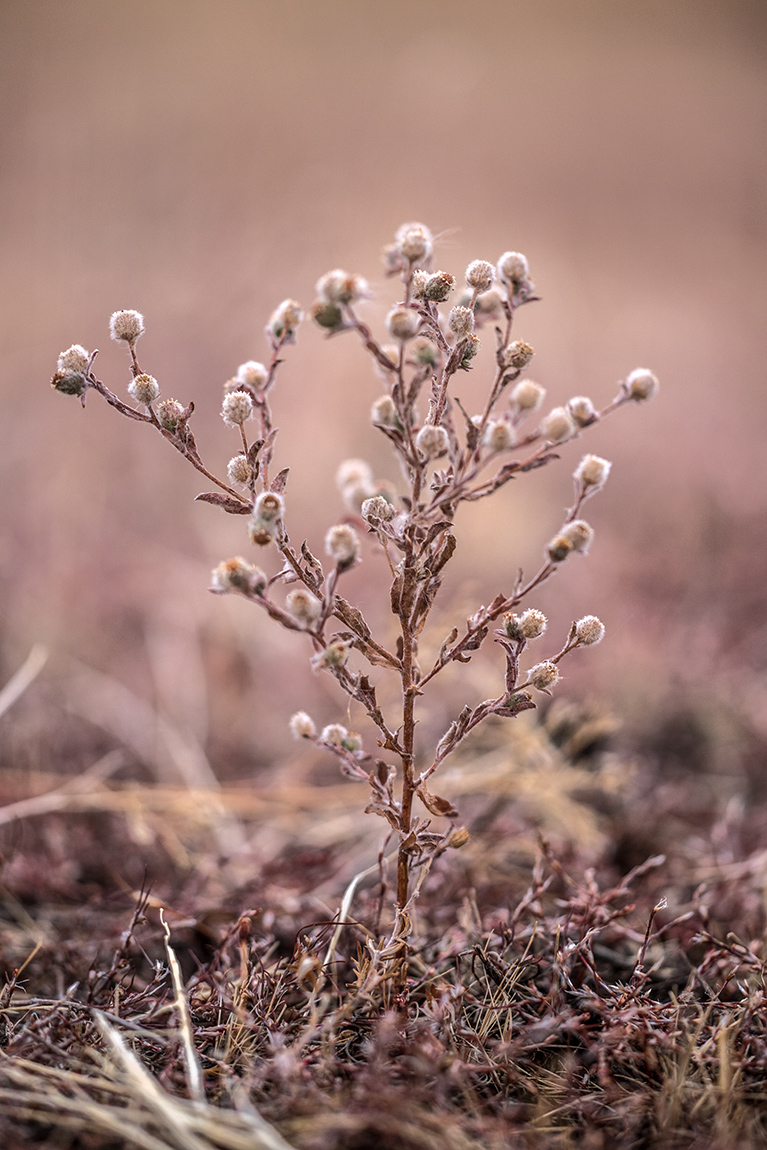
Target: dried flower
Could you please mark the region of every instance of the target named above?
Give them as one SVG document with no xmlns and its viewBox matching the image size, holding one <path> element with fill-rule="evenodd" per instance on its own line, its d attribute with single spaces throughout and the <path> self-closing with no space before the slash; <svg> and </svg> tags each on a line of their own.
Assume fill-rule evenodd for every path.
<svg viewBox="0 0 767 1150">
<path fill-rule="evenodd" d="M 416 222 L 401 225 L 395 236 L 397 251 L 401 258 L 411 264 L 423 262 L 430 256 L 433 248 L 433 238 L 431 232 L 425 225 Z"/>
<path fill-rule="evenodd" d="M 484 445 L 494 452 L 500 452 L 510 449 L 514 444 L 514 437 L 513 430 L 505 420 L 500 420 L 496 421 L 489 421 L 485 429 L 483 440 Z"/>
<path fill-rule="evenodd" d="M 303 312 L 299 303 L 290 299 L 286 299 L 278 306 L 272 314 L 266 329 L 267 335 L 274 341 L 278 341 L 284 338 L 288 342 L 292 342 L 297 328 L 303 318 Z"/>
<path fill-rule="evenodd" d="M 515 288 L 529 280 L 529 266 L 526 257 L 520 253 L 508 251 L 504 253 L 498 261 L 497 268 L 498 277 L 502 282 Z"/>
<path fill-rule="evenodd" d="M 74 344 L 59 355 L 57 363 L 57 370 L 61 373 L 78 373 L 83 374 L 87 371 L 91 358 L 90 353 L 85 350 L 81 345 Z"/>
<path fill-rule="evenodd" d="M 534 666 L 528 673 L 528 683 L 540 691 L 545 693 L 549 693 L 548 689 L 558 682 L 560 675 L 557 665 L 549 661 L 544 661 Z"/>
<path fill-rule="evenodd" d="M 492 288 L 490 290 L 480 293 L 477 297 L 474 308 L 476 318 L 480 321 L 487 320 L 499 314 L 504 299 L 496 289 Z"/>
<path fill-rule="evenodd" d="M 350 649 L 350 644 L 342 640 L 336 640 L 330 644 L 323 651 L 312 657 L 311 662 L 312 668 L 316 670 L 326 669 L 343 666 L 346 662 L 348 658 Z"/>
<path fill-rule="evenodd" d="M 453 275 L 447 272 L 442 271 L 438 271 L 428 276 L 425 284 L 423 293 L 425 298 L 430 301 L 436 303 L 444 302 L 449 296 L 455 288 L 455 279 Z"/>
<path fill-rule="evenodd" d="M 305 738 L 312 739 L 316 737 L 317 731 L 315 723 L 309 715 L 304 711 L 298 711 L 292 717 L 289 725 L 290 731 L 294 738 Z"/>
<path fill-rule="evenodd" d="M 585 427 L 592 423 L 597 418 L 597 413 L 590 398 L 583 396 L 572 397 L 568 402 L 567 407 L 575 423 L 580 427 Z"/>
<path fill-rule="evenodd" d="M 586 454 L 581 460 L 574 473 L 575 480 L 581 484 L 583 488 L 591 488 L 598 490 L 603 487 L 610 473 L 611 462 L 592 454 Z"/>
<path fill-rule="evenodd" d="M 625 386 L 631 398 L 638 402 L 652 398 L 659 391 L 659 382 L 656 376 L 649 369 L 637 368 L 628 375 Z"/>
<path fill-rule="evenodd" d="M 426 425 L 419 430 L 415 440 L 417 449 L 426 460 L 436 459 L 447 454 L 449 447 L 449 438 L 445 428 L 430 425 Z"/>
<path fill-rule="evenodd" d="M 112 339 L 118 341 L 126 341 L 132 346 L 145 331 L 143 315 L 139 312 L 134 310 L 120 310 L 113 313 L 110 319 L 110 334 Z"/>
<path fill-rule="evenodd" d="M 349 304 L 369 296 L 369 285 L 363 277 L 351 274 L 341 269 L 335 269 L 322 276 L 316 285 L 317 295 L 326 303 L 338 305 Z"/>
<path fill-rule="evenodd" d="M 288 611 L 296 620 L 304 625 L 308 626 L 319 618 L 322 610 L 322 605 L 318 599 L 305 588 L 296 588 L 286 596 L 286 607 Z"/>
<path fill-rule="evenodd" d="M 470 366 L 471 362 L 478 353 L 481 345 L 481 341 L 475 333 L 472 332 L 465 336 L 463 344 L 463 352 L 460 367 L 465 370 L 470 370 Z"/>
<path fill-rule="evenodd" d="M 540 430 L 543 438 L 551 442 L 563 442 L 575 434 L 576 426 L 568 410 L 563 407 L 554 407 L 542 421 Z"/>
<path fill-rule="evenodd" d="M 411 279 L 411 287 L 414 299 L 423 299 L 426 285 L 429 279 L 429 273 L 422 269 L 418 269 L 413 272 Z"/>
<path fill-rule="evenodd" d="M 270 491 L 264 491 L 258 495 L 255 501 L 254 510 L 254 515 L 264 520 L 271 522 L 275 522 L 283 515 L 284 509 L 284 498 L 278 493 Z"/>
<path fill-rule="evenodd" d="M 234 379 L 237 384 L 250 386 L 256 390 L 262 387 L 268 377 L 268 371 L 264 364 L 257 361 L 250 360 L 240 365 L 238 368 Z M 229 389 L 236 390 L 236 387 Z"/>
<path fill-rule="evenodd" d="M 533 412 L 541 406 L 546 390 L 539 384 L 528 379 L 519 381 L 511 392 L 510 399 L 513 406 L 519 412 Z"/>
<path fill-rule="evenodd" d="M 520 616 L 520 622 L 525 639 L 531 640 L 539 637 L 545 632 L 547 625 L 547 619 L 543 612 L 536 609 L 528 609 Z"/>
<path fill-rule="evenodd" d="M 231 427 L 241 426 L 252 417 L 254 408 L 253 401 L 249 393 L 242 390 L 237 390 L 229 393 L 224 396 L 221 415 L 225 423 Z"/>
<path fill-rule="evenodd" d="M 267 584 L 267 577 L 261 569 L 240 557 L 234 557 L 220 563 L 212 572 L 212 591 L 218 594 L 236 591 L 247 594 L 262 594 Z"/>
<path fill-rule="evenodd" d="M 495 270 L 492 264 L 487 261 L 481 260 L 474 260 L 468 265 L 465 275 L 466 282 L 470 288 L 477 292 L 485 292 L 489 290 L 495 277 Z"/>
<path fill-rule="evenodd" d="M 142 373 L 134 377 L 128 387 L 128 392 L 136 402 L 148 406 L 156 401 L 160 393 L 160 389 L 156 379 L 150 375 Z"/>
<path fill-rule="evenodd" d="M 171 398 L 160 402 L 157 407 L 156 412 L 159 422 L 162 428 L 171 432 L 175 432 L 184 413 L 184 406 L 178 401 Z"/>
<path fill-rule="evenodd" d="M 599 618 L 593 615 L 587 615 L 578 620 L 575 624 L 575 636 L 579 645 L 595 645 L 603 640 L 605 633 L 605 626 Z"/>
<path fill-rule="evenodd" d="M 457 305 L 452 308 L 448 316 L 448 325 L 450 329 L 455 335 L 457 339 L 463 338 L 473 331 L 474 323 L 474 312 L 469 308 Z"/>
<path fill-rule="evenodd" d="M 339 524 L 330 528 L 326 535 L 325 542 L 326 552 L 334 561 L 340 570 L 346 570 L 355 564 L 359 557 L 360 549 L 359 539 L 353 528 L 346 524 Z"/>
<path fill-rule="evenodd" d="M 387 394 L 382 396 L 374 402 L 371 408 L 371 419 L 374 424 L 384 427 L 393 428 L 399 424 L 397 413 L 396 406 L 391 396 Z"/>
<path fill-rule="evenodd" d="M 228 477 L 231 483 L 246 485 L 250 482 L 252 475 L 252 470 L 245 454 L 238 454 L 231 458 L 227 467 Z"/>
<path fill-rule="evenodd" d="M 517 340 L 509 344 L 503 351 L 503 357 L 504 365 L 519 370 L 521 370 L 527 366 L 534 356 L 534 350 L 532 346 L 522 341 Z"/>
<path fill-rule="evenodd" d="M 570 522 L 563 527 L 561 533 L 569 542 L 572 550 L 583 553 L 585 553 L 593 540 L 594 532 L 593 528 L 584 520 L 579 519 Z"/>
<path fill-rule="evenodd" d="M 387 327 L 392 338 L 403 341 L 413 338 L 417 332 L 420 324 L 420 317 L 414 309 L 402 306 L 391 310 L 387 317 Z"/>
<path fill-rule="evenodd" d="M 324 727 L 320 736 L 321 741 L 332 746 L 342 746 L 348 737 L 348 732 L 347 728 L 340 724 L 334 723 Z"/>
<path fill-rule="evenodd" d="M 278 521 L 274 519 L 267 519 L 256 515 L 249 520 L 248 527 L 248 531 L 250 540 L 254 545 L 263 546 L 267 546 L 276 538 L 278 530 Z"/>
<path fill-rule="evenodd" d="M 368 523 L 374 520 L 387 522 L 392 520 L 396 514 L 395 509 L 389 501 L 381 495 L 377 495 L 365 500 L 361 506 L 361 515 Z"/>
<path fill-rule="evenodd" d="M 54 375 L 51 381 L 51 386 L 62 394 L 78 396 L 84 395 L 87 387 L 86 377 L 82 372 L 74 371 L 70 369 L 58 370 Z"/>
</svg>

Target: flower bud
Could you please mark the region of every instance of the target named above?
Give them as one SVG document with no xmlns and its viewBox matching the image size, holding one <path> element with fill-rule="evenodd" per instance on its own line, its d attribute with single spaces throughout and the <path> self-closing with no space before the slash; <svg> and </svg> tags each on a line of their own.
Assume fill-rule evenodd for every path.
<svg viewBox="0 0 767 1150">
<path fill-rule="evenodd" d="M 520 623 L 524 637 L 528 640 L 532 640 L 539 637 L 545 632 L 547 625 L 547 619 L 543 612 L 536 609 L 528 609 L 520 616 Z"/>
<path fill-rule="evenodd" d="M 375 521 L 389 522 L 394 518 L 396 513 L 395 509 L 392 505 L 384 496 L 377 495 L 365 500 L 361 506 L 361 514 L 363 519 L 367 522 Z"/>
<path fill-rule="evenodd" d="M 250 360 L 240 365 L 237 370 L 235 377 L 236 382 L 241 385 L 247 385 L 257 390 L 265 383 L 268 377 L 268 371 L 264 364 L 257 361 Z M 236 390 L 236 388 L 232 388 L 229 390 Z"/>
<path fill-rule="evenodd" d="M 560 676 L 557 666 L 553 662 L 545 661 L 534 666 L 528 673 L 528 683 L 540 691 L 545 692 L 557 682 Z"/>
<path fill-rule="evenodd" d="M 372 488 L 373 484 L 373 473 L 369 463 L 360 459 L 352 458 L 344 461 L 339 465 L 336 475 L 336 485 L 342 493 L 347 486 L 354 484 L 365 484 Z"/>
<path fill-rule="evenodd" d="M 266 546 L 273 542 L 276 537 L 278 529 L 277 520 L 273 519 L 269 519 L 255 515 L 249 520 L 248 527 L 248 531 L 250 540 L 254 545 L 261 546 Z"/>
<path fill-rule="evenodd" d="M 546 390 L 540 385 L 526 378 L 517 383 L 511 392 L 510 399 L 513 406 L 519 412 L 533 412 L 541 406 Z"/>
<path fill-rule="evenodd" d="M 412 273 L 411 282 L 411 286 L 413 297 L 418 300 L 423 299 L 425 287 L 429 277 L 429 273 L 421 269 L 418 269 Z"/>
<path fill-rule="evenodd" d="M 392 338 L 403 341 L 413 338 L 417 332 L 420 322 L 420 317 L 414 309 L 402 306 L 392 309 L 387 316 L 387 327 Z"/>
<path fill-rule="evenodd" d="M 87 370 L 91 358 L 90 354 L 80 345 L 74 344 L 60 354 L 57 363 L 58 372 L 64 373 L 68 372 L 84 374 Z"/>
<path fill-rule="evenodd" d="M 183 415 L 184 409 L 181 403 L 174 399 L 167 399 L 159 403 L 156 410 L 156 414 L 162 428 L 173 433 L 177 430 L 179 422 Z"/>
<path fill-rule="evenodd" d="M 587 454 L 581 460 L 574 473 L 575 480 L 581 484 L 583 488 L 592 488 L 597 491 L 606 483 L 611 467 L 611 462 L 592 454 Z"/>
<path fill-rule="evenodd" d="M 217 593 L 225 593 L 233 591 L 238 591 L 247 594 L 262 594 L 267 584 L 267 577 L 261 569 L 240 557 L 234 557 L 220 563 L 212 572 L 212 583 L 211 590 Z"/>
<path fill-rule="evenodd" d="M 384 427 L 393 428 L 397 426 L 399 422 L 397 414 L 396 406 L 391 396 L 387 394 L 382 396 L 374 402 L 371 408 L 371 419 L 373 424 Z"/>
<path fill-rule="evenodd" d="M 501 309 L 503 300 L 501 294 L 495 289 L 491 289 L 478 295 L 475 304 L 475 317 L 480 321 L 489 319 L 497 315 Z"/>
<path fill-rule="evenodd" d="M 454 306 L 451 310 L 448 317 L 448 325 L 450 329 L 455 335 L 458 340 L 464 338 L 473 331 L 474 323 L 474 316 L 473 311 L 469 308 L 461 306 Z"/>
<path fill-rule="evenodd" d="M 565 407 L 554 407 L 542 421 L 540 429 L 543 438 L 551 442 L 563 442 L 572 436 L 576 430 L 575 423 Z"/>
<path fill-rule="evenodd" d="M 348 658 L 350 648 L 350 644 L 341 640 L 336 640 L 330 644 L 323 651 L 312 657 L 311 662 L 312 669 L 319 670 L 343 666 L 346 662 Z"/>
<path fill-rule="evenodd" d="M 417 340 L 413 346 L 413 350 L 416 360 L 419 365 L 427 365 L 433 368 L 437 363 L 439 356 L 439 352 L 437 348 L 428 338 L 422 337 Z"/>
<path fill-rule="evenodd" d="M 68 369 L 56 371 L 51 381 L 51 386 L 62 394 L 78 396 L 84 395 L 87 386 L 85 375 L 81 372 Z"/>
<path fill-rule="evenodd" d="M 411 264 L 420 263 L 429 258 L 433 248 L 433 238 L 431 232 L 425 225 L 418 223 L 408 223 L 401 226 L 398 230 L 395 237 L 396 243 L 396 250 L 401 258 Z"/>
<path fill-rule="evenodd" d="M 113 313 L 110 319 L 110 334 L 112 339 L 118 341 L 126 341 L 132 346 L 144 332 L 144 322 L 142 314 L 134 310 L 121 310 Z"/>
<path fill-rule="evenodd" d="M 452 848 L 459 849 L 468 843 L 471 837 L 470 833 L 465 827 L 461 827 L 452 832 L 448 840 L 448 845 Z"/>
<path fill-rule="evenodd" d="M 653 372 L 643 368 L 637 368 L 628 375 L 625 386 L 631 398 L 638 402 L 652 398 L 659 391 L 659 381 Z"/>
<path fill-rule="evenodd" d="M 249 393 L 242 390 L 237 390 L 228 393 L 224 396 L 221 415 L 227 426 L 234 427 L 242 425 L 253 416 L 253 402 Z"/>
<path fill-rule="evenodd" d="M 321 741 L 332 746 L 342 746 L 348 736 L 348 732 L 347 728 L 340 724 L 330 724 L 324 727 L 320 735 Z"/>
<path fill-rule="evenodd" d="M 529 277 L 529 266 L 526 257 L 520 253 L 514 252 L 505 252 L 498 261 L 497 268 L 498 278 L 504 283 L 514 287 L 527 281 Z"/>
<path fill-rule="evenodd" d="M 605 632 L 605 627 L 599 618 L 593 615 L 587 615 L 578 620 L 575 625 L 575 636 L 579 645 L 594 645 L 600 642 L 604 638 Z"/>
<path fill-rule="evenodd" d="M 250 482 L 252 475 L 252 470 L 245 454 L 237 454 L 229 461 L 227 469 L 228 478 L 231 483 L 246 485 Z"/>
<path fill-rule="evenodd" d="M 583 396 L 572 397 L 568 402 L 567 408 L 575 423 L 580 427 L 584 427 L 590 424 L 596 419 L 597 413 L 590 398 Z"/>
<path fill-rule="evenodd" d="M 325 542 L 326 552 L 334 561 L 340 570 L 346 570 L 355 564 L 359 557 L 360 549 L 359 539 L 355 531 L 348 524 L 339 524 L 330 528 L 326 535 Z"/>
<path fill-rule="evenodd" d="M 289 341 L 293 340 L 297 328 L 303 318 L 303 312 L 300 305 L 294 300 L 286 299 L 278 306 L 272 314 L 266 329 L 268 336 L 275 341 L 285 338 Z"/>
<path fill-rule="evenodd" d="M 258 495 L 255 501 L 254 510 L 254 515 L 262 519 L 270 522 L 274 522 L 281 518 L 284 511 L 284 499 L 280 494 L 270 491 L 264 491 Z"/>
<path fill-rule="evenodd" d="M 487 261 L 481 260 L 474 260 L 468 266 L 465 273 L 466 284 L 476 292 L 486 292 L 491 288 L 494 278 L 494 266 Z"/>
<path fill-rule="evenodd" d="M 134 377 L 128 388 L 128 392 L 136 402 L 148 406 L 157 400 L 160 394 L 160 390 L 156 380 L 150 375 L 142 373 Z"/>
<path fill-rule="evenodd" d="M 322 276 L 316 285 L 317 294 L 324 302 L 337 305 L 350 304 L 362 298 L 369 296 L 369 287 L 366 280 L 358 275 L 353 275 L 341 269 L 335 269 Z"/>
<path fill-rule="evenodd" d="M 449 447 L 449 438 L 445 428 L 430 425 L 426 425 L 419 430 L 415 441 L 417 449 L 426 460 L 436 459 L 447 454 Z"/>
<path fill-rule="evenodd" d="M 311 739 L 316 737 L 317 732 L 315 723 L 309 715 L 303 711 L 299 711 L 294 714 L 289 723 L 290 731 L 294 738 L 307 738 Z"/>
<path fill-rule="evenodd" d="M 584 520 L 579 520 L 572 521 L 564 526 L 561 533 L 569 542 L 572 550 L 582 553 L 586 553 L 593 539 L 594 531 L 592 527 Z"/>
<path fill-rule="evenodd" d="M 478 336 L 473 331 L 465 337 L 460 367 L 465 370 L 470 370 L 471 361 L 478 355 L 481 342 Z"/>
<path fill-rule="evenodd" d="M 342 330 L 345 325 L 344 315 L 339 305 L 321 299 L 314 302 L 310 309 L 310 317 L 319 327 L 332 332 Z"/>
<path fill-rule="evenodd" d="M 505 366 L 520 370 L 526 367 L 532 359 L 534 355 L 534 350 L 532 346 L 522 341 L 517 340 L 509 344 L 503 351 L 503 361 Z"/>
<path fill-rule="evenodd" d="M 289 593 L 286 598 L 286 609 L 297 621 L 306 626 L 310 626 L 321 614 L 322 606 L 319 600 L 305 588 L 297 588 Z"/>
<path fill-rule="evenodd" d="M 438 271 L 428 277 L 424 289 L 424 298 L 435 303 L 445 302 L 455 288 L 455 278 L 450 273 L 442 271 Z"/>
<path fill-rule="evenodd" d="M 501 452 L 510 449 L 514 444 L 514 435 L 512 429 L 505 420 L 500 420 L 496 421 L 490 421 L 486 426 L 483 438 L 484 445 L 494 452 Z"/>
</svg>

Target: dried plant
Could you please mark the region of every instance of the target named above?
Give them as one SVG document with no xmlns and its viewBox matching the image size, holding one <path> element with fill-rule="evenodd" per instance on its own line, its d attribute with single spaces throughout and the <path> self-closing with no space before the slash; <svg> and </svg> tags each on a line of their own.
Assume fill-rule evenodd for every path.
<svg viewBox="0 0 767 1150">
<path fill-rule="evenodd" d="M 511 335 L 516 311 L 537 299 L 524 255 L 506 251 L 496 264 L 474 259 L 465 271 L 466 286 L 446 315 L 440 309 L 457 290 L 454 276 L 432 268 L 434 241 L 428 227 L 405 224 L 384 253 L 388 274 L 401 282 L 401 298 L 387 315 L 388 343 L 379 342 L 357 312 L 370 293 L 363 277 L 335 269 L 320 278 L 310 317 L 330 337 L 354 331 L 386 387 L 370 412 L 374 428 L 387 438 L 401 470 L 401 491 L 376 481 L 367 462 L 347 459 L 338 470 L 338 482 L 350 513 L 326 531 L 326 563 L 288 536 L 285 497 L 288 467 L 273 473 L 276 434 L 270 400 L 285 349 L 294 342 L 304 312 L 294 300 L 282 302 L 268 322 L 269 363 L 244 362 L 224 388 L 222 418 L 240 440 L 223 479 L 204 465 L 191 429 L 193 405 L 161 397 L 158 382 L 140 368 L 135 347 L 145 328 L 139 311 L 117 311 L 111 318 L 111 336 L 128 344 L 132 377 L 127 390 L 135 406 L 120 399 L 93 374 L 94 355 L 76 344 L 61 355 L 52 384 L 58 391 L 84 399 L 92 389 L 124 416 L 153 427 L 217 489 L 197 496 L 229 513 L 247 516 L 251 544 L 279 553 L 271 575 L 244 558 L 229 558 L 214 570 L 212 591 L 245 596 L 284 628 L 307 636 L 313 669 L 331 674 L 346 694 L 362 706 L 377 731 L 377 752 L 366 751 L 361 736 L 336 722 L 319 731 L 309 714 L 300 712 L 291 719 L 292 732 L 337 756 L 343 773 L 370 786 L 366 810 L 384 817 L 397 847 L 396 902 L 389 936 L 369 944 L 368 979 L 394 973 L 403 979 L 413 904 L 434 857 L 468 840 L 452 802 L 431 790 L 433 776 L 466 736 L 492 715 L 509 719 L 535 706 L 535 692 L 549 694 L 559 678 L 559 663 L 576 648 L 600 642 L 605 628 L 594 614 L 575 621 L 559 650 L 544 660 L 530 661 L 527 648 L 546 631 L 546 616 L 525 602 L 574 552 L 586 553 L 594 533 L 582 515 L 585 502 L 605 485 L 611 464 L 593 453 L 584 456 L 574 473 L 574 502 L 547 547 L 539 570 L 526 578 L 521 571 L 512 585 L 443 637 L 432 664 L 421 666 L 418 647 L 456 546 L 454 524 L 458 506 L 490 496 L 512 479 L 556 460 L 559 445 L 582 434 L 623 405 L 649 399 L 659 388 L 655 376 L 644 368 L 632 371 L 601 410 L 581 395 L 539 417 L 545 389 L 524 375 L 534 349 Z M 416 742 L 418 699 L 449 664 L 468 662 L 491 634 L 506 658 L 497 696 L 463 708 L 430 750 Z M 361 561 L 360 531 L 372 535 L 390 574 L 389 601 L 397 623 L 396 642 L 375 635 L 358 608 L 339 593 L 341 578 Z M 480 329 L 494 325 L 488 395 L 481 414 L 470 416 L 454 393 L 455 377 L 479 366 Z M 402 689 L 397 714 L 384 713 L 369 668 L 396 676 Z M 447 829 L 435 829 L 429 816 L 448 821 Z M 415 813 L 417 799 L 427 814 Z"/>
</svg>

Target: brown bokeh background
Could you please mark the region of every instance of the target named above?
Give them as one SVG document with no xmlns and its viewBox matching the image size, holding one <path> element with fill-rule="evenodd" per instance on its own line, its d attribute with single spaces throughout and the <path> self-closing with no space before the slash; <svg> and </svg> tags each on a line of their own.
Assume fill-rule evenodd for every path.
<svg viewBox="0 0 767 1150">
<path fill-rule="evenodd" d="M 765 553 L 765 243 L 767 239 L 765 9 L 759 2 L 481 0 L 477 2 L 168 0 L 132 2 L 6 0 L 0 9 L 1 150 L 0 381 L 3 401 L 0 655 L 6 677 L 38 640 L 55 652 L 47 674 L 67 687 L 86 664 L 196 733 L 219 773 L 243 774 L 293 753 L 284 719 L 308 699 L 321 722 L 337 719 L 345 704 L 295 656 L 296 645 L 245 604 L 207 595 L 210 566 L 246 547 L 242 521 L 193 502 L 199 479 L 157 436 L 122 419 L 92 395 L 86 409 L 47 388 L 59 351 L 73 342 L 100 348 L 98 375 L 121 395 L 129 378 L 125 350 L 108 341 L 107 319 L 115 308 L 137 307 L 147 319 L 139 357 L 167 394 L 197 404 L 196 433 L 207 462 L 219 469 L 237 447 L 218 417 L 222 384 L 244 359 L 266 357 L 263 326 L 274 305 L 289 295 L 309 305 L 317 276 L 336 265 L 367 275 L 375 291 L 366 316 L 378 330 L 391 298 L 378 253 L 404 219 L 421 219 L 442 236 L 436 263 L 460 275 L 468 260 L 525 251 L 543 301 L 521 311 L 515 331 L 537 348 L 531 371 L 557 403 L 584 392 L 602 405 L 628 371 L 641 364 L 658 372 L 663 391 L 653 404 L 629 409 L 561 453 L 565 462 L 527 478 L 458 521 L 462 532 L 446 622 L 508 586 L 518 565 L 533 566 L 570 496 L 569 474 L 585 446 L 615 461 L 609 486 L 589 512 L 599 535 L 588 561 L 574 563 L 538 599 L 560 632 L 575 615 L 597 611 L 609 626 L 609 642 L 571 662 L 564 691 L 603 697 L 634 721 L 665 692 L 723 690 L 764 715 Z M 332 478 L 340 458 L 363 454 L 389 479 L 397 476 L 367 418 L 381 386 L 354 337 L 327 341 L 307 324 L 284 366 L 275 399 L 280 465 L 291 464 L 289 530 L 320 550 L 325 528 L 343 512 Z M 349 580 L 365 603 L 375 604 L 373 558 Z M 477 404 L 489 371 L 481 359 L 461 397 Z M 476 662 L 474 694 L 495 681 L 497 660 Z"/>
</svg>

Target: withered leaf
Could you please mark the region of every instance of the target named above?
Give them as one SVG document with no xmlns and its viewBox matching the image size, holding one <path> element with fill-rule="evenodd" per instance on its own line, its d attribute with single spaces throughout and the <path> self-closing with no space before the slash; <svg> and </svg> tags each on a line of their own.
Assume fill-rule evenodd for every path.
<svg viewBox="0 0 767 1150">
<path fill-rule="evenodd" d="M 277 494 L 281 494 L 285 489 L 287 482 L 290 469 L 286 467 L 279 472 L 272 480 L 270 484 L 270 491 Z"/>
<path fill-rule="evenodd" d="M 200 501 L 209 503 L 222 508 L 230 514 L 252 514 L 252 508 L 248 505 L 244 504 L 233 498 L 217 492 L 208 492 L 199 494 L 195 497 L 195 501 Z"/>
<path fill-rule="evenodd" d="M 449 800 L 441 796 L 429 792 L 425 785 L 423 784 L 417 789 L 417 793 L 422 802 L 429 812 L 438 817 L 456 817 L 459 812 Z"/>
</svg>

